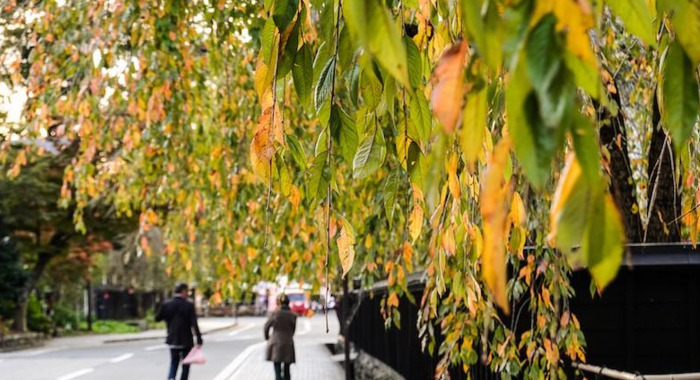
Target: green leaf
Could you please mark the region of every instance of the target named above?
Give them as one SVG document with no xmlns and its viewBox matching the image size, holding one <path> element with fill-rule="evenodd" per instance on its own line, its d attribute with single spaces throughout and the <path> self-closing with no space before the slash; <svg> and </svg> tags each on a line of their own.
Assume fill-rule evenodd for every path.
<svg viewBox="0 0 700 380">
<path fill-rule="evenodd" d="M 614 14 L 622 19 L 627 30 L 641 39 L 646 45 L 654 46 L 656 41 L 655 36 L 655 28 L 650 8 L 645 0 L 607 0 L 607 4 L 611 9 Z"/>
<path fill-rule="evenodd" d="M 563 48 L 555 30 L 556 18 L 550 13 L 542 19 L 531 33 L 526 46 L 527 70 L 531 83 L 537 95 L 538 100 L 537 105 L 540 110 L 540 117 L 549 128 L 559 129 L 571 111 L 575 89 L 570 81 L 571 77 L 567 71 L 563 61 Z"/>
<path fill-rule="evenodd" d="M 475 43 L 479 55 L 485 58 L 489 47 L 486 42 L 484 21 L 481 15 L 483 0 L 460 0 L 463 31 L 466 36 Z"/>
<path fill-rule="evenodd" d="M 316 55 L 313 61 L 313 72 L 314 84 L 318 81 L 322 71 L 325 69 L 326 65 L 332 54 L 331 47 L 332 44 L 325 41 L 323 41 L 317 50 Z"/>
<path fill-rule="evenodd" d="M 337 105 L 333 105 L 331 109 L 330 124 L 332 136 L 337 143 L 343 157 L 347 162 L 352 163 L 354 157 L 358 146 L 358 134 L 356 129 L 354 120 Z"/>
<path fill-rule="evenodd" d="M 551 163 L 553 158 L 555 145 L 553 137 L 548 133 L 538 114 L 539 107 L 530 103 L 536 100 L 526 73 L 522 57 L 520 62 L 510 78 L 506 92 L 506 104 L 509 128 L 514 146 L 514 150 L 517 158 L 529 180 L 538 188 L 542 188 L 549 177 Z"/>
<path fill-rule="evenodd" d="M 372 110 L 376 109 L 381 101 L 382 93 L 382 84 L 370 64 L 369 66 L 363 69 L 360 75 L 360 92 L 368 108 Z"/>
<path fill-rule="evenodd" d="M 425 154 L 431 134 L 432 120 L 432 114 L 427 100 L 421 91 L 417 91 L 412 95 L 410 102 L 410 116 L 413 123 L 409 123 L 408 133 L 408 137 L 416 143 Z"/>
<path fill-rule="evenodd" d="M 274 8 L 272 18 L 279 29 L 283 31 L 287 28 L 289 24 L 294 18 L 298 10 L 299 0 L 285 0 L 283 1 L 275 1 Z"/>
<path fill-rule="evenodd" d="M 582 116 L 579 116 L 573 126 L 571 131 L 576 157 L 581 166 L 585 178 L 591 184 L 601 181 L 600 164 L 601 160 L 600 155 L 600 150 L 595 130 L 593 125 L 591 125 L 590 121 Z"/>
<path fill-rule="evenodd" d="M 593 66 L 583 61 L 567 50 L 564 57 L 566 65 L 573 75 L 577 86 L 584 90 L 589 95 L 593 98 L 602 102 L 607 102 L 607 97 L 606 97 L 599 73 Z"/>
<path fill-rule="evenodd" d="M 289 196 L 291 192 L 292 180 L 290 175 L 289 170 L 286 165 L 280 157 L 279 159 L 275 161 L 275 166 L 276 164 L 279 177 L 279 181 L 280 191 L 285 197 Z"/>
<path fill-rule="evenodd" d="M 281 59 L 278 64 L 278 78 L 284 78 L 289 73 L 293 66 L 295 59 L 299 42 L 300 27 L 301 23 L 299 22 L 294 22 L 294 25 L 287 39 L 280 42 L 283 48 L 281 56 Z"/>
<path fill-rule="evenodd" d="M 464 113 L 461 135 L 461 145 L 464 155 L 465 161 L 471 164 L 477 160 L 482 150 L 484 136 L 487 130 L 487 87 L 482 85 L 482 88 L 467 95 Z"/>
<path fill-rule="evenodd" d="M 347 27 L 344 27 L 341 32 L 339 37 L 338 60 L 338 64 L 342 70 L 347 70 L 350 66 L 354 56 L 355 50 L 352 44 L 352 40 L 349 31 Z"/>
<path fill-rule="evenodd" d="M 270 17 L 266 22 L 262 30 L 261 37 L 261 51 L 263 55 L 263 59 L 266 64 L 270 65 L 271 61 L 271 55 L 273 50 L 273 45 L 275 42 L 275 33 L 277 28 L 273 20 Z"/>
<path fill-rule="evenodd" d="M 311 91 L 313 83 L 313 77 L 312 54 L 311 50 L 308 45 L 304 44 L 301 49 L 297 52 L 292 69 L 292 74 L 295 88 L 301 104 L 308 110 L 311 106 Z"/>
<path fill-rule="evenodd" d="M 296 136 L 292 134 L 287 134 L 286 139 L 288 147 L 293 159 L 302 170 L 305 170 L 307 165 L 306 156 L 300 142 Z"/>
<path fill-rule="evenodd" d="M 698 86 L 694 66 L 678 42 L 673 42 L 669 47 L 668 52 L 664 60 L 662 84 L 662 113 L 665 125 L 672 134 L 674 145 L 677 152 L 684 147 L 691 135 L 698 117 L 698 109 L 700 101 L 698 97 Z"/>
<path fill-rule="evenodd" d="M 599 290 L 604 289 L 615 277 L 621 264 L 624 251 L 624 228 L 618 211 L 612 198 L 608 193 L 600 196 L 598 201 L 594 205 L 588 225 L 586 236 L 586 243 L 582 247 L 583 253 L 587 258 L 589 270 Z"/>
<path fill-rule="evenodd" d="M 404 36 L 403 39 L 407 54 L 408 69 L 408 73 L 410 82 L 413 89 L 417 89 L 422 81 L 422 59 L 419 50 L 415 43 L 410 37 Z"/>
<path fill-rule="evenodd" d="M 677 39 L 683 47 L 685 51 L 692 61 L 694 66 L 700 65 L 700 44 L 697 39 L 700 34 L 700 2 L 695 0 L 673 0 L 673 11 L 672 22 Z"/>
<path fill-rule="evenodd" d="M 361 179 L 375 172 L 380 167 L 384 160 L 386 153 L 386 146 L 381 128 L 377 127 L 369 135 L 364 138 L 358 149 L 353 162 L 353 177 L 356 179 Z"/>
<path fill-rule="evenodd" d="M 391 226 L 393 220 L 393 216 L 395 211 L 395 204 L 398 187 L 399 177 L 398 170 L 393 170 L 387 177 L 385 182 L 383 196 L 385 201 L 383 202 L 386 215 L 388 221 L 390 226 Z"/>
<path fill-rule="evenodd" d="M 395 80 L 390 75 L 384 78 L 383 98 L 385 107 L 389 112 L 392 119 L 395 117 L 395 102 L 397 94 L 397 89 Z"/>
<path fill-rule="evenodd" d="M 328 152 L 325 150 L 317 154 L 310 169 L 310 177 L 307 186 L 307 194 L 312 202 L 322 199 L 326 193 L 327 186 L 330 180 L 330 174 L 327 169 L 327 156 Z"/>
<path fill-rule="evenodd" d="M 343 2 L 343 13 L 346 24 L 357 41 L 363 47 L 394 77 L 405 86 L 410 86 L 407 63 L 406 51 L 401 39 L 400 32 L 392 20 L 391 16 L 381 0 L 354 0 Z"/>
<path fill-rule="evenodd" d="M 335 58 L 331 57 L 327 62 L 320 74 L 318 82 L 317 82 L 314 94 L 314 101 L 316 108 L 317 112 L 319 111 L 329 97 L 332 88 L 333 76 L 333 71 L 335 67 Z"/>
</svg>

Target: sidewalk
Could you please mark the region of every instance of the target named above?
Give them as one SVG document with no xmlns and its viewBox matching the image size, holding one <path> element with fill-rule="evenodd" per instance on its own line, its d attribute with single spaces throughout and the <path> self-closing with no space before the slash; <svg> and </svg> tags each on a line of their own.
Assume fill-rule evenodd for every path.
<svg viewBox="0 0 700 380">
<path fill-rule="evenodd" d="M 118 334 L 96 334 L 57 338 L 52 339 L 47 341 L 44 348 L 72 348 L 94 346 L 102 344 L 122 343 L 138 341 L 154 340 L 165 340 L 166 333 L 163 328 L 158 330 L 150 330 L 136 333 Z M 237 325 L 234 318 L 200 318 L 198 322 L 200 330 L 203 335 L 232 328 Z"/>
<path fill-rule="evenodd" d="M 291 377 L 296 380 L 313 380 L 317 379 L 330 380 L 345 380 L 345 375 L 340 363 L 332 361 L 330 352 L 322 342 L 314 341 L 305 341 L 301 340 L 296 346 L 296 356 L 297 362 L 291 366 Z M 229 376 L 215 379 L 216 380 L 247 380 L 254 378 L 257 380 L 275 380 L 273 365 L 271 362 L 265 361 L 265 355 L 266 343 L 263 342 L 249 347 L 251 350 L 244 352 L 241 356 L 242 360 L 239 367 Z"/>
</svg>

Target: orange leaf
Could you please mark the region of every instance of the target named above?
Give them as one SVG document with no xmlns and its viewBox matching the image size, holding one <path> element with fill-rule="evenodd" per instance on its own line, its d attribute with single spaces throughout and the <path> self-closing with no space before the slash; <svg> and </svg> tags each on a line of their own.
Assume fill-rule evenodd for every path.
<svg viewBox="0 0 700 380">
<path fill-rule="evenodd" d="M 461 195 L 461 191 L 457 174 L 458 159 L 457 155 L 453 153 L 447 163 L 446 167 L 448 174 L 448 182 L 450 191 L 454 199 L 459 199 Z"/>
<path fill-rule="evenodd" d="M 486 171 L 480 201 L 480 206 L 483 223 L 483 235 L 484 246 L 481 257 L 483 278 L 490 290 L 494 295 L 496 302 L 505 313 L 509 313 L 509 309 L 506 285 L 506 251 L 505 242 L 508 225 L 507 219 L 509 190 L 504 180 L 504 173 L 510 150 L 510 142 L 508 137 L 504 137 L 495 148 L 488 167 Z"/>
<path fill-rule="evenodd" d="M 451 133 L 455 130 L 459 117 L 459 113 L 462 108 L 462 104 L 465 90 L 463 85 L 464 77 L 464 67 L 466 60 L 466 53 L 467 45 L 466 41 L 462 41 L 460 44 L 454 45 L 443 53 L 438 62 L 434 74 L 433 79 L 435 83 L 431 98 L 431 103 L 434 115 L 441 123 L 446 133 Z"/>
<path fill-rule="evenodd" d="M 402 254 L 403 259 L 407 269 L 410 272 L 412 272 L 412 260 L 413 250 L 412 246 L 408 241 L 404 241 L 403 245 Z"/>
<path fill-rule="evenodd" d="M 251 161 L 253 166 L 253 170 L 259 177 L 265 181 L 270 180 L 272 161 L 274 158 L 275 149 L 273 140 L 284 139 L 281 136 L 281 124 L 276 112 L 272 113 L 272 108 L 269 108 L 264 111 L 259 120 L 250 148 Z M 274 130 L 271 130 L 273 121 L 275 125 Z"/>
<path fill-rule="evenodd" d="M 394 292 L 392 292 L 388 298 L 387 300 L 387 304 L 394 307 L 398 307 L 399 305 L 399 300 L 397 294 Z"/>
<path fill-rule="evenodd" d="M 350 270 L 354 262 L 355 254 L 354 248 L 355 240 L 355 234 L 353 228 L 344 218 L 342 221 L 342 227 L 340 231 L 340 235 L 337 241 L 343 274 L 344 277 Z"/>
</svg>

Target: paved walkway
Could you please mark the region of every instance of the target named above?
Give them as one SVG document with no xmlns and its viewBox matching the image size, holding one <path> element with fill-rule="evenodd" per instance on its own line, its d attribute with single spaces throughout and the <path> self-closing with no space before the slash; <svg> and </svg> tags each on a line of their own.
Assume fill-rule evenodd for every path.
<svg viewBox="0 0 700 380">
<path fill-rule="evenodd" d="M 301 341 L 295 345 L 296 351 L 297 363 L 293 364 L 291 368 L 292 378 L 296 380 L 314 380 L 318 379 L 327 380 L 345 380 L 344 372 L 340 363 L 331 361 L 331 353 L 324 344 L 312 341 Z M 251 375 L 255 374 L 255 380 L 275 380 L 274 371 L 272 363 L 264 360 L 265 350 L 265 344 L 260 344 L 249 347 L 253 349 L 251 349 L 244 361 L 237 371 L 225 380 L 247 380 L 251 379 Z"/>
</svg>

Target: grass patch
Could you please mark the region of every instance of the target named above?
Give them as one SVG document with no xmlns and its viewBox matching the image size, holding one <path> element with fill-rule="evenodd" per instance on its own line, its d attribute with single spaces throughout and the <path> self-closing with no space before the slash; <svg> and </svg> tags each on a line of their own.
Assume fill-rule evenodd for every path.
<svg viewBox="0 0 700 380">
<path fill-rule="evenodd" d="M 99 320 L 92 323 L 93 333 L 103 334 L 118 333 L 133 333 L 142 331 L 138 327 L 124 322 L 112 320 Z M 87 330 L 87 322 L 80 322 L 80 330 Z"/>
</svg>

